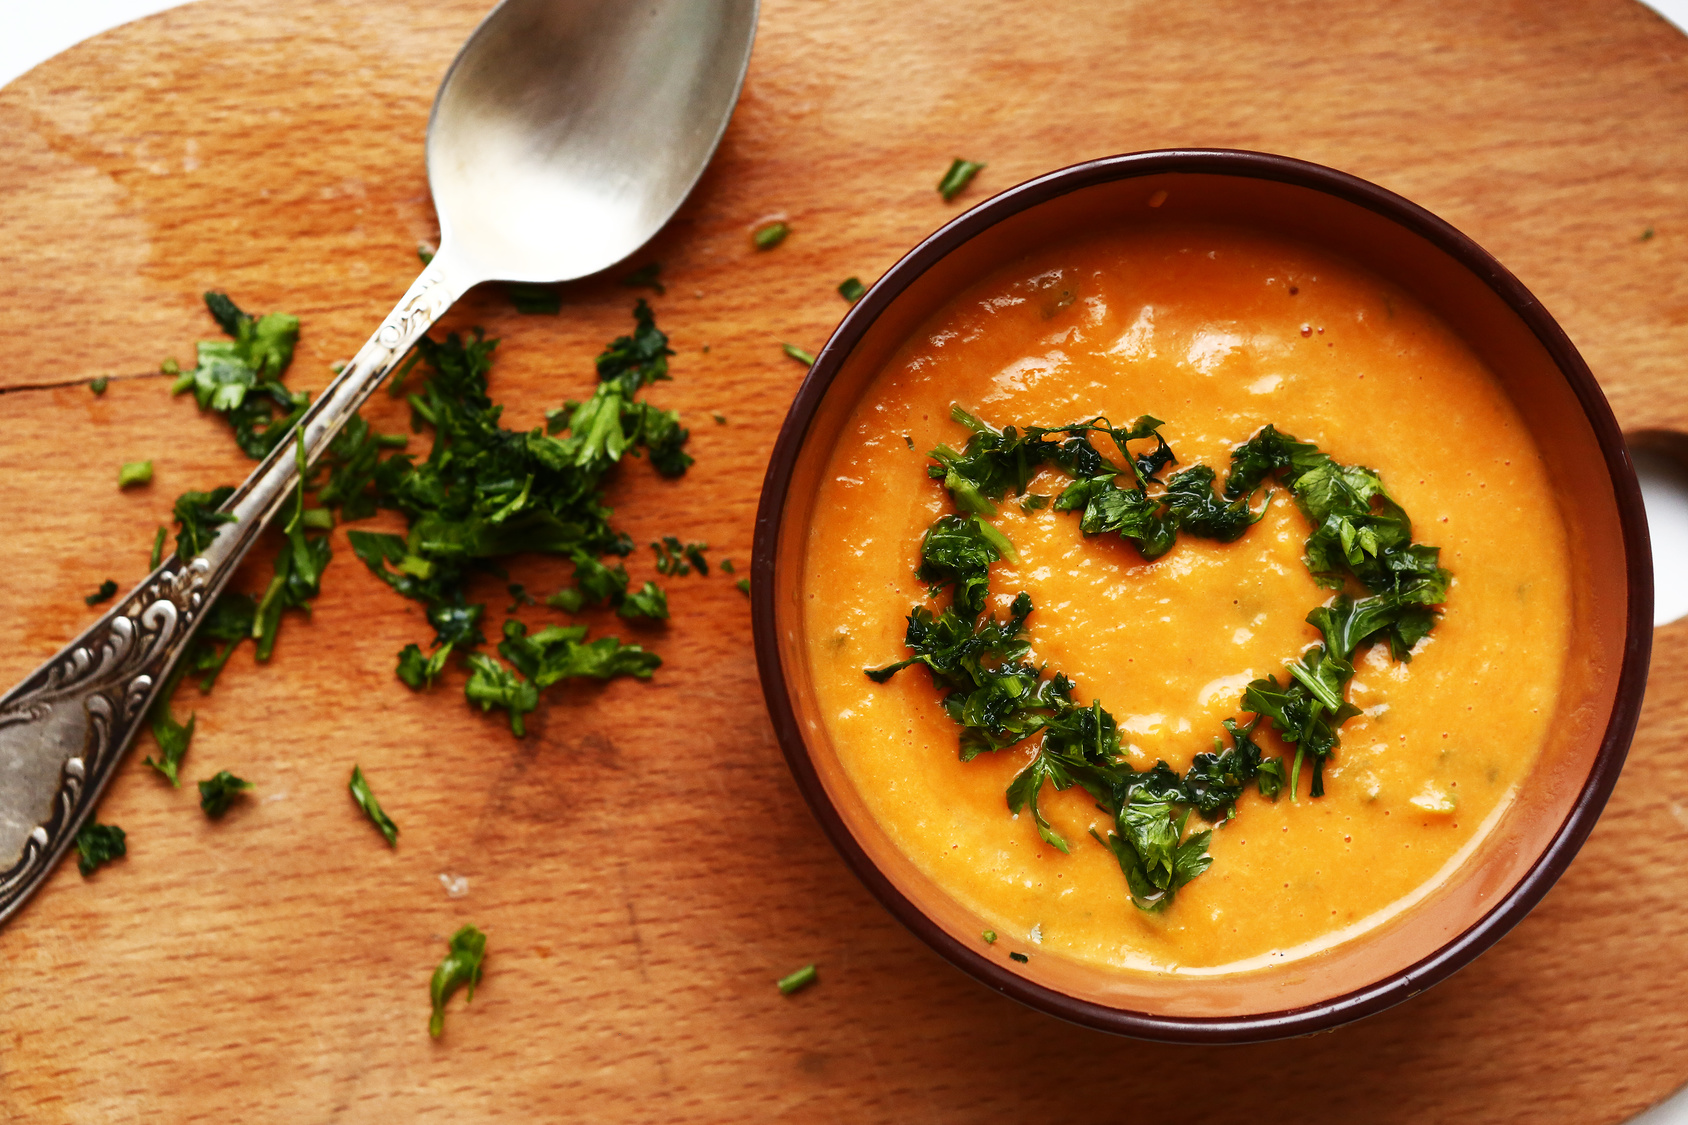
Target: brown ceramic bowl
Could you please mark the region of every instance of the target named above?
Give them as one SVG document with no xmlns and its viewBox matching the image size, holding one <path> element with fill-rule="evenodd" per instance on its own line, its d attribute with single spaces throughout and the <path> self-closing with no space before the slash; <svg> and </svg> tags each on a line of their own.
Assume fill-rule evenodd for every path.
<svg viewBox="0 0 1688 1125">
<path fill-rule="evenodd" d="M 1652 607 L 1650 555 L 1640 494 L 1618 427 L 1603 395 L 1564 332 L 1517 279 L 1467 237 L 1425 210 L 1375 185 L 1324 167 L 1271 155 L 1234 151 L 1158 151 L 1093 160 L 1028 181 L 971 209 L 916 246 L 858 301 L 822 350 L 790 409 L 767 472 L 757 523 L 752 585 L 755 643 L 765 697 L 790 767 L 820 823 L 849 864 L 891 913 L 958 967 L 1000 992 L 1074 1023 L 1139 1037 L 1192 1043 L 1235 1043 L 1310 1033 L 1383 1010 L 1448 977 L 1500 938 L 1542 898 L 1582 845 L 1616 781 L 1637 720 L 1649 659 Z M 1510 810 L 1461 869 L 1429 898 L 1380 930 L 1307 959 L 1231 976 L 1193 978 L 1106 970 L 1048 954 L 1022 965 L 976 940 L 983 921 L 910 863 L 872 819 L 840 764 L 817 717 L 802 638 L 800 583 L 807 530 L 821 472 L 851 409 L 898 345 L 963 286 L 1036 246 L 1097 224 L 1169 219 L 1221 221 L 1284 234 L 1350 259 L 1411 291 L 1458 332 L 1499 378 L 1544 451 L 1568 529 L 1573 571 L 1573 651 L 1553 733 Z"/>
</svg>

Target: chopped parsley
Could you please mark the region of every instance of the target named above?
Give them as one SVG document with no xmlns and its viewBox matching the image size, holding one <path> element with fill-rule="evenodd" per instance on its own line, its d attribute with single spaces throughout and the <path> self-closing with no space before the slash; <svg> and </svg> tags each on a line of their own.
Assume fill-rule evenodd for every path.
<svg viewBox="0 0 1688 1125">
<path fill-rule="evenodd" d="M 777 981 L 777 987 L 782 995 L 791 995 L 815 983 L 818 979 L 817 966 L 812 963 L 790 973 Z"/>
<path fill-rule="evenodd" d="M 961 158 L 956 158 L 941 179 L 937 191 L 947 203 L 968 186 L 975 176 L 987 166 L 983 163 L 972 162 Z"/>
<path fill-rule="evenodd" d="M 507 283 L 505 289 L 517 312 L 526 315 L 557 315 L 561 308 L 561 292 L 553 285 L 529 283 Z"/>
<path fill-rule="evenodd" d="M 399 830 L 397 826 L 384 811 L 372 792 L 359 767 L 355 764 L 348 785 L 349 791 L 353 799 L 359 807 L 379 830 L 391 847 L 396 847 L 396 840 Z"/>
<path fill-rule="evenodd" d="M 1018 952 L 1011 952 L 1009 955 L 1010 959 L 1016 962 L 1024 964 L 1029 962 L 1029 958 L 1026 954 Z"/>
<path fill-rule="evenodd" d="M 750 584 L 748 578 L 739 578 L 735 583 L 736 588 L 742 593 L 748 595 L 750 591 Z"/>
<path fill-rule="evenodd" d="M 150 555 L 149 569 L 156 569 L 162 562 L 164 548 L 168 534 L 168 528 L 164 525 L 160 525 L 156 531 Z"/>
<path fill-rule="evenodd" d="M 511 731 L 517 737 L 525 737 L 525 716 L 538 708 L 538 688 L 531 682 L 502 665 L 497 659 L 481 653 L 470 653 L 466 658 L 471 673 L 465 685 L 465 694 L 471 704 L 479 704 L 484 713 L 497 706 L 507 712 Z"/>
<path fill-rule="evenodd" d="M 109 383 L 109 377 L 103 376 L 93 379 L 89 384 L 91 392 L 97 396 L 103 395 L 107 390 Z"/>
<path fill-rule="evenodd" d="M 988 944 L 993 944 L 998 940 L 998 936 L 995 931 L 987 929 L 982 932 L 982 938 Z"/>
<path fill-rule="evenodd" d="M 465 925 L 456 932 L 449 941 L 447 954 L 435 969 L 430 982 L 430 997 L 432 1009 L 429 1025 L 429 1034 L 436 1039 L 442 1035 L 446 1002 L 461 987 L 467 986 L 466 1002 L 472 1001 L 474 989 L 481 979 L 486 947 L 486 935 L 472 925 Z"/>
<path fill-rule="evenodd" d="M 90 819 L 80 830 L 75 839 L 75 845 L 79 854 L 78 867 L 83 877 L 91 876 L 100 866 L 126 855 L 126 835 L 123 829 L 114 825 L 101 825 Z"/>
<path fill-rule="evenodd" d="M 464 690 L 471 704 L 508 711 L 513 733 L 525 732 L 525 716 L 538 707 L 538 690 L 565 677 L 548 677 L 543 684 L 491 656 L 471 651 L 486 640 L 479 626 L 485 607 L 467 600 L 472 577 L 498 568 L 497 559 L 527 551 L 568 557 L 576 567 L 571 585 L 545 599 L 548 605 L 573 613 L 591 605 L 610 604 L 623 618 L 667 618 L 666 594 L 652 582 L 632 591 L 625 567 L 602 560 L 630 554 L 633 541 L 611 524 L 604 493 L 611 472 L 627 457 L 647 456 L 660 476 L 682 476 L 693 461 L 684 448 L 690 434 L 673 411 L 662 410 L 640 396 L 648 387 L 669 379 L 668 358 L 674 354 L 647 304 L 640 299 L 633 310 L 634 332 L 614 339 L 596 359 L 598 382 L 590 397 L 547 412 L 547 426 L 524 433 L 505 429 L 486 388 L 496 341 L 452 335 L 441 343 L 425 336 L 417 345 L 429 378 L 408 396 L 415 429 L 433 428 L 433 446 L 424 460 L 403 452 L 347 454 L 344 484 L 329 483 L 344 514 L 395 507 L 410 524 L 407 536 L 349 530 L 353 552 L 394 591 L 423 603 L 435 632 L 431 656 L 414 644 L 401 653 L 396 672 L 405 683 L 420 690 L 442 674 L 451 651 L 464 656 L 470 672 Z M 608 664 L 611 674 L 648 674 L 659 658 L 611 637 L 581 647 L 637 650 L 638 659 Z M 544 629 L 530 643 L 561 643 Z"/>
<path fill-rule="evenodd" d="M 851 277 L 837 285 L 837 291 L 844 300 L 853 305 L 866 293 L 866 287 L 857 277 Z"/>
<path fill-rule="evenodd" d="M 783 242 L 790 232 L 790 226 L 785 221 L 775 221 L 758 228 L 752 235 L 752 240 L 756 249 L 762 251 L 770 250 Z"/>
<path fill-rule="evenodd" d="M 167 779 L 174 786 L 179 787 L 179 770 L 194 733 L 196 716 L 191 714 L 186 724 L 176 721 L 171 708 L 171 700 L 177 685 L 187 670 L 187 663 L 182 661 L 166 681 L 149 710 L 149 726 L 160 754 L 156 760 L 149 755 L 144 761 Z"/>
<path fill-rule="evenodd" d="M 685 576 L 694 569 L 701 575 L 706 576 L 710 570 L 703 552 L 709 549 L 709 543 L 697 542 L 682 543 L 677 537 L 666 536 L 661 540 L 652 542 L 650 546 L 656 556 L 656 570 L 666 576 Z"/>
<path fill-rule="evenodd" d="M 235 515 L 217 510 L 234 492 L 233 486 L 221 486 L 209 492 L 191 491 L 182 494 L 175 502 L 173 512 L 179 527 L 177 538 L 177 555 L 184 563 L 204 553 L 222 524 L 237 522 Z"/>
<path fill-rule="evenodd" d="M 1310 796 L 1323 796 L 1325 762 L 1338 745 L 1339 726 L 1359 710 L 1345 699 L 1355 650 L 1370 642 L 1387 643 L 1395 659 L 1404 661 L 1433 626 L 1450 581 L 1435 548 L 1413 542 L 1410 520 L 1371 470 L 1346 465 L 1268 425 L 1233 451 L 1224 487 L 1215 493 L 1216 472 L 1200 464 L 1160 480 L 1176 459 L 1151 416 L 1120 429 L 1101 417 L 1057 427 L 992 427 L 956 406 L 951 416 L 972 431 L 964 450 L 935 447 L 928 470 L 964 514 L 942 514 L 924 534 L 917 573 L 933 597 L 948 589 L 951 603 L 939 613 L 917 605 L 909 615 L 905 641 L 912 657 L 865 673 L 877 683 L 916 663 L 926 666 L 952 720 L 960 727 L 959 750 L 963 762 L 1040 736 L 1033 756 L 1006 789 L 1009 813 L 1028 812 L 1042 841 L 1065 854 L 1071 847 L 1037 805 L 1045 783 L 1060 792 L 1078 785 L 1114 820 L 1110 832 L 1091 835 L 1116 857 L 1134 904 L 1146 911 L 1164 910 L 1179 889 L 1208 868 L 1212 829 L 1190 830 L 1192 812 L 1209 822 L 1229 820 L 1248 786 L 1273 800 L 1286 785 L 1295 800 L 1303 765 L 1311 764 Z M 1234 541 L 1263 516 L 1270 494 L 1255 512 L 1252 498 L 1270 478 L 1288 489 L 1313 529 L 1305 546 L 1305 565 L 1319 583 L 1339 593 L 1306 618 L 1324 638 L 1287 665 L 1283 685 L 1270 675 L 1247 685 L 1239 705 L 1255 718 L 1245 727 L 1228 718 L 1212 752 L 1198 754 L 1182 777 L 1162 761 L 1141 772 L 1128 764 L 1114 717 L 1099 702 L 1076 703 L 1074 680 L 1033 662 L 1025 625 L 1034 608 L 1028 593 L 1019 593 L 1004 620 L 986 614 L 991 564 L 1014 555 L 1013 545 L 987 521 L 1007 495 L 1021 496 L 1042 465 L 1054 465 L 1073 478 L 1052 504 L 1055 511 L 1077 512 L 1085 536 L 1116 534 L 1149 560 L 1169 551 L 1180 534 Z M 1265 755 L 1254 734 L 1264 720 L 1295 750 L 1293 765 Z M 1112 460 L 1096 448 L 1104 437 L 1120 460 Z M 1349 583 L 1365 588 L 1366 597 L 1349 597 Z"/>
<path fill-rule="evenodd" d="M 150 483 L 153 475 L 153 461 L 124 462 L 120 467 L 118 477 L 118 485 L 120 489 L 126 489 L 130 487 Z"/>
<path fill-rule="evenodd" d="M 107 578 L 94 593 L 84 598 L 85 604 L 91 607 L 109 600 L 118 592 L 118 584 L 114 581 Z"/>
<path fill-rule="evenodd" d="M 255 318 L 242 311 L 225 293 L 210 291 L 203 295 L 209 312 L 230 339 L 198 342 L 196 368 L 182 373 L 172 388 L 173 395 L 191 390 L 200 410 L 221 414 L 233 429 L 237 443 L 252 460 L 262 459 L 286 436 L 308 407 L 309 395 L 291 392 L 280 382 L 291 361 L 301 322 L 291 314 L 271 313 Z"/>
<path fill-rule="evenodd" d="M 782 343 L 782 348 L 786 356 L 806 366 L 812 366 L 815 361 L 814 355 L 806 350 L 789 343 Z"/>
<path fill-rule="evenodd" d="M 217 774 L 198 783 L 201 807 L 208 817 L 216 819 L 224 815 L 242 793 L 254 787 L 252 783 L 235 776 L 226 770 L 220 770 Z"/>
<path fill-rule="evenodd" d="M 658 295 L 665 295 L 667 289 L 659 279 L 662 266 L 660 262 L 654 261 L 639 268 L 621 279 L 621 284 L 631 288 L 647 288 L 652 290 Z"/>
</svg>

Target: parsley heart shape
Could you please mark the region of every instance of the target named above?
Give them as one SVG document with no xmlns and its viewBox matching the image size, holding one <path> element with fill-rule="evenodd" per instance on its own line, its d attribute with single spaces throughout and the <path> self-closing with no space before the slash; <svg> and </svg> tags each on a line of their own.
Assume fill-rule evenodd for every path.
<svg viewBox="0 0 1688 1125">
<path fill-rule="evenodd" d="M 1007 787 L 1009 812 L 1028 808 L 1043 840 L 1066 854 L 1070 846 L 1039 811 L 1038 798 L 1046 782 L 1059 791 L 1078 785 L 1115 819 L 1115 830 L 1094 837 L 1119 861 L 1134 905 L 1146 911 L 1165 910 L 1179 888 L 1209 868 L 1211 829 L 1186 832 L 1192 811 L 1210 823 L 1235 816 L 1235 803 L 1250 783 L 1271 800 L 1287 785 L 1294 801 L 1303 765 L 1310 765 L 1309 797 L 1324 795 L 1324 764 L 1339 744 L 1338 729 L 1359 710 L 1345 698 L 1354 652 L 1366 642 L 1386 641 L 1395 660 L 1410 661 L 1413 647 L 1433 629 L 1452 576 L 1438 564 L 1439 548 L 1413 542 L 1410 519 L 1372 470 L 1340 462 L 1268 424 L 1233 451 L 1222 491 L 1215 493 L 1216 470 L 1199 464 L 1159 480 L 1176 458 L 1151 415 L 1120 429 L 1103 417 L 1061 426 L 993 427 L 956 405 L 951 416 L 972 431 L 963 451 L 937 446 L 926 471 L 944 484 L 959 512 L 941 515 L 925 533 L 917 574 L 934 598 L 948 587 L 951 601 L 938 615 L 919 605 L 909 615 L 905 643 L 914 656 L 865 673 L 880 684 L 911 664 L 926 665 L 960 734 L 962 761 L 1042 735 L 1035 756 Z M 1096 701 L 1087 707 L 1073 702 L 1074 681 L 1026 662 L 1031 643 L 1022 635 L 1033 601 L 1022 591 L 1004 621 L 984 614 L 992 562 L 1017 558 L 1010 540 L 984 519 L 1010 494 L 1028 511 L 1049 505 L 1051 498 L 1025 493 L 1033 474 L 1048 464 L 1073 478 L 1053 502 L 1054 510 L 1078 512 L 1084 535 L 1118 534 L 1151 560 L 1169 551 L 1181 533 L 1228 543 L 1240 538 L 1266 513 L 1270 492 L 1256 512 L 1253 497 L 1271 479 L 1286 487 L 1312 527 L 1303 559 L 1318 583 L 1338 593 L 1307 617 L 1324 639 L 1289 663 L 1284 684 L 1269 675 L 1246 686 L 1240 709 L 1255 717 L 1245 728 L 1227 718 L 1214 752 L 1198 754 L 1182 778 L 1163 761 L 1139 772 L 1125 759 L 1115 718 Z M 1265 719 L 1297 750 L 1287 773 L 1282 757 L 1266 757 L 1251 735 Z M 1115 462 L 1096 446 L 1104 436 L 1122 460 Z M 1343 592 L 1352 581 L 1367 592 L 1357 600 Z"/>
</svg>

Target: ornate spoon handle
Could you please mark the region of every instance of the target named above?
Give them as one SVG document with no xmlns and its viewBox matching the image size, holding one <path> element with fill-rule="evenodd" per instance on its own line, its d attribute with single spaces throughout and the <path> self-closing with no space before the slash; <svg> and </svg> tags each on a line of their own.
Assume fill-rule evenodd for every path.
<svg viewBox="0 0 1688 1125">
<path fill-rule="evenodd" d="M 237 520 L 222 525 L 203 555 L 185 561 L 172 556 L 70 644 L 0 699 L 0 923 L 11 916 L 43 881 L 72 842 L 148 712 L 151 703 L 210 606 L 267 523 L 284 504 L 297 481 L 295 442 L 282 440 L 223 506 Z M 469 286 L 441 253 L 427 267 L 375 333 L 301 419 L 307 462 L 314 461 L 415 341 Z"/>
</svg>

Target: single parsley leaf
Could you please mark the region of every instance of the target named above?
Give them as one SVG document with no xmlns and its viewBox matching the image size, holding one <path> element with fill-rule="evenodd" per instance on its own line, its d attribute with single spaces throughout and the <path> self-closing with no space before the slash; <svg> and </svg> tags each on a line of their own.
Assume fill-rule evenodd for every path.
<svg viewBox="0 0 1688 1125">
<path fill-rule="evenodd" d="M 103 376 L 93 379 L 89 384 L 91 392 L 97 396 L 103 395 L 107 390 L 109 383 L 109 377 Z"/>
<path fill-rule="evenodd" d="M 236 522 L 237 516 L 217 510 L 234 492 L 233 486 L 221 486 L 209 492 L 189 491 L 178 497 L 173 508 L 174 517 L 179 527 L 177 538 L 177 555 L 184 563 L 204 553 L 222 524 Z"/>
<path fill-rule="evenodd" d="M 561 293 L 555 286 L 529 283 L 507 283 L 505 289 L 518 313 L 526 315 L 558 315 L 561 307 Z"/>
<path fill-rule="evenodd" d="M 91 876 L 101 865 L 126 855 L 126 835 L 123 829 L 114 825 L 101 825 L 90 818 L 79 831 L 75 839 L 75 845 L 79 854 L 78 868 L 83 877 Z"/>
<path fill-rule="evenodd" d="M 791 231 L 789 226 L 785 221 L 776 221 L 757 228 L 752 235 L 752 240 L 756 250 L 767 251 L 782 243 Z"/>
<path fill-rule="evenodd" d="M 143 485 L 151 482 L 153 474 L 153 461 L 124 462 L 120 467 L 118 477 L 118 484 L 120 489 L 126 489 L 134 486 Z"/>
<path fill-rule="evenodd" d="M 533 683 L 507 668 L 493 657 L 478 653 L 471 653 L 466 658 L 472 672 L 465 686 L 465 695 L 472 704 L 479 704 L 484 712 L 497 707 L 507 710 L 512 733 L 519 737 L 525 736 L 524 716 L 538 707 L 538 689 Z"/>
<path fill-rule="evenodd" d="M 837 285 L 837 291 L 844 300 L 853 305 L 866 293 L 866 287 L 857 277 L 851 277 Z"/>
<path fill-rule="evenodd" d="M 246 593 L 224 591 L 212 605 L 183 660 L 183 666 L 196 673 L 205 673 L 198 686 L 202 693 L 210 692 L 218 676 L 242 641 L 251 637 L 257 614 L 257 601 Z"/>
<path fill-rule="evenodd" d="M 955 158 L 938 185 L 938 192 L 947 203 L 969 185 L 978 172 L 985 168 L 986 164 Z"/>
<path fill-rule="evenodd" d="M 777 987 L 782 995 L 790 995 L 810 986 L 817 982 L 818 978 L 817 966 L 812 963 L 790 973 L 777 981 Z"/>
<path fill-rule="evenodd" d="M 155 569 L 162 563 L 164 546 L 167 540 L 168 530 L 166 526 L 160 525 L 156 532 L 150 556 L 149 569 Z"/>
<path fill-rule="evenodd" d="M 584 677 L 608 679 L 624 674 L 647 680 L 661 663 L 661 658 L 637 645 L 625 645 L 616 637 L 600 637 L 590 642 L 584 641 L 586 626 L 548 626 L 530 635 L 522 622 L 511 619 L 504 623 L 504 637 L 497 650 L 540 690 L 568 678 Z"/>
<path fill-rule="evenodd" d="M 172 394 L 192 390 L 200 410 L 222 414 L 234 430 L 237 443 L 252 459 L 262 459 L 283 439 L 308 407 L 309 395 L 290 393 L 280 380 L 292 359 L 300 328 L 298 317 L 274 312 L 255 319 L 239 309 L 225 293 L 207 292 L 204 299 L 214 319 L 232 340 L 198 341 L 196 368 L 181 374 L 172 388 Z"/>
<path fill-rule="evenodd" d="M 429 1025 L 429 1034 L 436 1039 L 442 1034 L 446 1002 L 461 987 L 467 986 L 466 1002 L 472 1001 L 474 989 L 482 977 L 482 968 L 486 950 L 486 935 L 472 925 L 465 925 L 454 934 L 448 944 L 448 953 L 435 969 L 430 982 L 430 995 L 432 1010 Z"/>
<path fill-rule="evenodd" d="M 187 662 L 180 662 L 160 689 L 149 710 L 148 722 L 159 751 L 159 758 L 155 761 L 150 755 L 143 761 L 168 779 L 173 786 L 179 787 L 179 771 L 194 732 L 197 717 L 191 714 L 185 726 L 176 720 L 171 709 L 171 702 L 176 688 L 187 669 Z"/>
<path fill-rule="evenodd" d="M 215 819 L 222 817 L 242 793 L 253 788 L 253 784 L 237 777 L 226 770 L 220 770 L 217 774 L 198 783 L 201 807 L 208 817 Z"/>
<path fill-rule="evenodd" d="M 84 598 L 85 604 L 91 607 L 109 600 L 118 592 L 118 586 L 114 580 L 106 579 L 94 593 Z"/>
<path fill-rule="evenodd" d="M 782 348 L 786 356 L 811 368 L 815 361 L 814 355 L 806 350 L 790 343 L 782 343 Z"/>
<path fill-rule="evenodd" d="M 648 288 L 653 290 L 659 295 L 665 295 L 666 290 L 659 278 L 663 266 L 660 262 L 652 261 L 621 278 L 621 284 L 631 288 Z"/>
<path fill-rule="evenodd" d="M 356 803 L 380 831 L 387 841 L 390 847 L 396 847 L 396 840 L 399 830 L 397 826 L 384 811 L 370 789 L 358 766 L 354 765 L 348 785 L 350 794 Z"/>
</svg>

